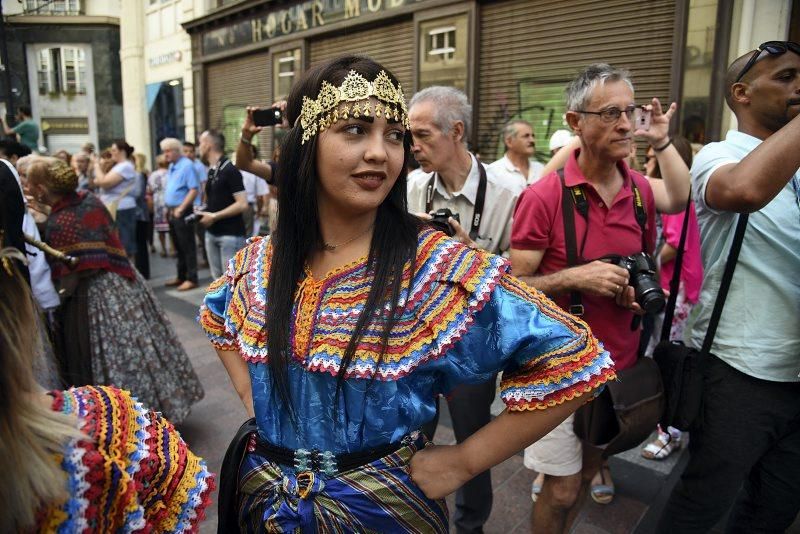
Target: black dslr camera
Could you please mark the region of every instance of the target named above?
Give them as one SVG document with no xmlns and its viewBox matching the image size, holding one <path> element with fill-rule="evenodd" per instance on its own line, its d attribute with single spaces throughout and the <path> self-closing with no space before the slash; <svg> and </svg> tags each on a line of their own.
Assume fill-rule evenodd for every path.
<svg viewBox="0 0 800 534">
<path fill-rule="evenodd" d="M 443 208 L 430 213 L 432 218 L 427 222 L 429 226 L 433 227 L 435 229 L 443 232 L 451 237 L 455 235 L 455 231 L 447 220 L 451 217 L 460 223 L 459 215 L 452 213 L 449 208 Z"/>
<path fill-rule="evenodd" d="M 665 295 L 657 279 L 655 262 L 652 257 L 643 252 L 628 256 L 610 255 L 601 259 L 625 269 L 629 272 L 629 283 L 634 289 L 637 303 L 648 313 L 658 313 L 663 310 L 666 302 Z"/>
</svg>

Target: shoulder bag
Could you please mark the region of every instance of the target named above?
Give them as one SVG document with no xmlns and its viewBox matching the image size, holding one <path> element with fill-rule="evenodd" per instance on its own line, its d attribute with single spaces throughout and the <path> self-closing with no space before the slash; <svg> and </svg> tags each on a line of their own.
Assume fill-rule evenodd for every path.
<svg viewBox="0 0 800 534">
<path fill-rule="evenodd" d="M 701 350 L 686 346 L 681 340 L 670 341 L 671 326 L 680 282 L 680 276 L 689 216 L 690 196 L 683 223 L 682 231 L 675 263 L 675 269 L 670 284 L 670 296 L 666 307 L 660 342 L 654 350 L 653 358 L 660 370 L 665 389 L 666 406 L 661 421 L 662 428 L 669 426 L 683 430 L 688 430 L 701 422 L 700 414 L 702 406 L 703 372 L 723 309 L 732 278 L 737 262 L 748 220 L 748 214 L 744 213 L 739 214 L 733 240 L 728 256 L 717 296 Z"/>
</svg>

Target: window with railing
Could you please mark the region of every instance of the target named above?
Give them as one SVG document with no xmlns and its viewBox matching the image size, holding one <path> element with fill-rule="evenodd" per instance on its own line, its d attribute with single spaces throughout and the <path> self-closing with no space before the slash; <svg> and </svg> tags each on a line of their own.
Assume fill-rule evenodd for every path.
<svg viewBox="0 0 800 534">
<path fill-rule="evenodd" d="M 84 49 L 72 47 L 61 47 L 40 50 L 37 55 L 37 66 L 38 88 L 40 95 L 61 93 L 68 94 L 86 94 L 86 53 Z"/>
<path fill-rule="evenodd" d="M 61 15 L 78 15 L 83 14 L 83 8 L 81 0 L 25 0 L 24 5 L 24 14 Z"/>
</svg>

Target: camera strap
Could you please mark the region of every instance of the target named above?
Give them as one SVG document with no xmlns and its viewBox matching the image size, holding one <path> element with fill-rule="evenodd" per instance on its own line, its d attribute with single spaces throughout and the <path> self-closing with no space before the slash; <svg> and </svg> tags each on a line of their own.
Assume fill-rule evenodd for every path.
<svg viewBox="0 0 800 534">
<path fill-rule="evenodd" d="M 562 214 L 564 226 L 565 244 L 568 267 L 574 267 L 583 261 L 583 253 L 589 229 L 589 202 L 583 187 L 579 185 L 568 187 L 565 182 L 564 168 L 557 171 L 562 187 Z M 636 221 L 641 231 L 642 250 L 647 254 L 646 230 L 647 214 L 642 195 L 632 177 L 630 182 L 633 196 L 633 208 Z M 583 306 L 580 292 L 573 290 L 570 294 L 570 302 L 569 313 L 581 317 L 585 311 Z M 578 212 L 586 223 L 586 228 L 578 255 L 574 210 Z"/>
<path fill-rule="evenodd" d="M 475 240 L 478 238 L 480 225 L 482 218 L 487 187 L 487 175 L 484 167 L 479 161 L 475 160 L 477 164 L 479 173 L 479 183 L 469 233 L 470 239 Z M 435 189 L 435 181 L 439 174 L 434 172 L 426 187 L 426 213 L 433 211 L 433 200 Z"/>
<path fill-rule="evenodd" d="M 562 211 L 567 262 L 568 267 L 578 266 L 578 253 L 576 239 L 576 233 L 573 204 L 578 211 L 585 210 L 585 214 L 581 213 L 588 223 L 588 203 L 580 187 L 567 188 L 565 182 L 563 169 L 559 169 L 558 173 L 562 186 Z M 570 291 L 569 313 L 579 317 L 585 315 L 580 291 Z M 581 255 L 588 231 L 588 224 L 586 230 L 582 244 Z"/>
</svg>

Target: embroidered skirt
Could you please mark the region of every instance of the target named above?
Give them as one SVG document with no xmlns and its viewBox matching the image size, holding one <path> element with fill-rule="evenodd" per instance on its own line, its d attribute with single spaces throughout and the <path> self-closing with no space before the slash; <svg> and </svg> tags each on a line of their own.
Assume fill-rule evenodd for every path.
<svg viewBox="0 0 800 534">
<path fill-rule="evenodd" d="M 409 463 L 418 446 L 411 444 L 366 465 L 329 477 L 320 473 L 305 472 L 298 475 L 254 453 L 248 453 L 243 460 L 239 475 L 239 515 L 240 531 L 250 533 L 285 533 L 404 532 L 448 533 L 448 514 L 445 500 L 429 500 L 411 479 Z"/>
</svg>

